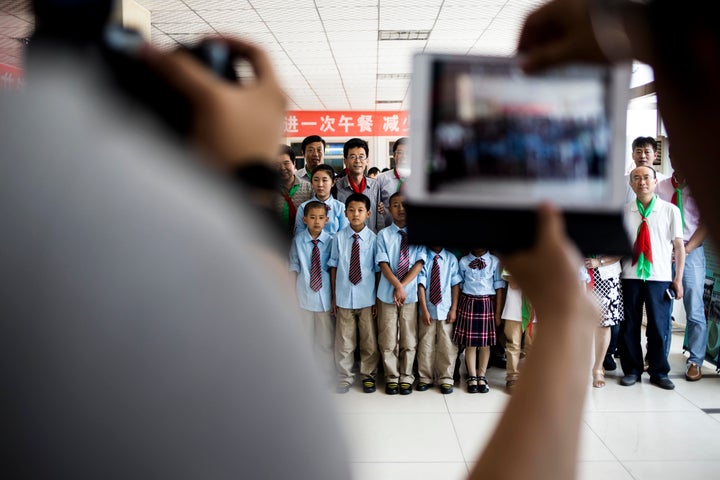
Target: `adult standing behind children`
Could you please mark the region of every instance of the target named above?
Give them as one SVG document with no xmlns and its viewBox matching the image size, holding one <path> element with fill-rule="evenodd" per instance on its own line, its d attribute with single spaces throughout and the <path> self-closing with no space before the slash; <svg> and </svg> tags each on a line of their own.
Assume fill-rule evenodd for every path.
<svg viewBox="0 0 720 480">
<path fill-rule="evenodd" d="M 331 257 L 329 262 L 333 296 L 333 310 L 336 316 L 335 356 L 338 375 L 337 393 L 347 393 L 354 382 L 354 375 L 352 371 L 355 361 L 354 353 L 359 347 L 360 357 L 359 373 L 362 377 L 363 390 L 366 394 L 376 391 L 376 379 L 379 357 L 377 342 L 377 328 L 375 319 L 377 284 L 380 269 L 375 262 L 376 236 L 366 225 L 367 217 L 372 215 L 369 198 L 360 193 L 353 193 L 346 198 L 346 215 L 349 221 L 349 225 L 337 232 L 333 240 Z"/>
<path fill-rule="evenodd" d="M 641 136 L 634 139 L 631 145 L 631 155 L 635 166 L 633 168 L 641 166 L 646 166 L 655 169 L 654 162 L 657 156 L 657 142 L 653 137 L 647 136 Z M 631 202 L 635 200 L 635 194 L 631 187 L 630 174 L 626 175 L 626 203 Z M 659 182 L 669 177 L 668 176 L 656 171 L 657 179 Z"/>
<path fill-rule="evenodd" d="M 426 250 L 423 246 L 410 245 L 408 239 L 403 194 L 397 193 L 390 197 L 389 208 L 394 222 L 379 232 L 377 244 L 376 261 L 380 267 L 381 274 L 377 295 L 379 301 L 378 332 L 378 342 L 383 361 L 386 385 L 385 390 L 387 394 L 394 395 L 398 393 L 405 395 L 412 393 L 414 378 L 413 370 L 418 339 L 417 306 L 418 297 L 417 278 L 426 260 Z"/>
<path fill-rule="evenodd" d="M 453 373 L 458 350 L 452 340 L 457 311 L 461 279 L 456 256 L 439 246 L 428 247 L 426 255 L 427 259 L 418 278 L 418 296 L 420 309 L 419 338 L 417 357 L 419 380 L 415 390 L 424 391 L 434 386 L 435 380 L 439 384 L 441 393 L 448 394 L 453 393 Z"/>
<path fill-rule="evenodd" d="M 468 375 L 466 379 L 468 393 L 486 393 L 490 390 L 485 376 L 490 356 L 490 347 L 496 343 L 496 328 L 501 322 L 501 313 L 500 306 L 503 302 L 505 282 L 502 278 L 502 271 L 498 258 L 491 254 L 485 248 L 473 248 L 468 255 L 461 258 L 459 262 L 459 272 L 462 280 L 457 315 L 457 322 L 452 340 L 457 344 L 465 347 L 465 358 Z"/>
<path fill-rule="evenodd" d="M 279 194 L 276 199 L 275 206 L 276 210 L 280 216 L 281 221 L 291 236 L 294 229 L 297 211 L 297 207 L 312 197 L 314 193 L 310 182 L 300 180 L 296 175 L 295 161 L 296 155 L 290 146 L 282 144 L 279 148 L 276 166 L 279 182 L 278 188 Z"/>
<path fill-rule="evenodd" d="M 311 183 L 315 195 L 309 200 L 298 206 L 295 224 L 294 233 L 296 235 L 301 231 L 307 228 L 302 219 L 304 212 L 305 205 L 311 201 L 318 201 L 322 203 L 326 206 L 328 217 L 328 221 L 324 229 L 333 236 L 336 232 L 349 224 L 345 212 L 345 205 L 341 202 L 331 196 L 331 191 L 335 181 L 335 173 L 332 167 L 325 164 L 321 164 L 315 169 Z"/>
<path fill-rule="evenodd" d="M 301 179 L 307 181 L 311 181 L 312 175 L 317 167 L 322 164 L 324 164 L 324 158 L 326 142 L 323 138 L 317 135 L 311 135 L 304 138 L 301 144 L 301 148 L 305 162 L 305 166 L 297 171 L 297 176 Z"/>
<path fill-rule="evenodd" d="M 365 140 L 358 138 L 352 138 L 343 145 L 343 153 L 346 175 L 336 180 L 334 191 L 334 195 L 337 200 L 343 203 L 351 194 L 356 193 L 364 194 L 370 201 L 372 214 L 367 217 L 366 221 L 369 228 L 375 233 L 386 226 L 383 215 L 378 213 L 378 206 L 380 202 L 380 191 L 376 180 L 364 175 L 369 161 L 369 146 Z"/>
<path fill-rule="evenodd" d="M 686 314 L 687 343 L 686 347 L 689 355 L 686 364 L 685 380 L 694 381 L 702 378 L 702 365 L 705 357 L 707 346 L 707 321 L 704 309 L 703 296 L 706 271 L 706 262 L 703 244 L 707 231 L 701 220 L 698 205 L 693 197 L 681 170 L 675 169 L 671 177 L 659 182 L 656 191 L 660 198 L 677 206 L 680 210 L 683 227 L 683 242 L 685 246 L 685 261 L 682 279 L 683 291 L 683 302 Z M 682 169 L 682 163 L 678 163 Z"/>
<path fill-rule="evenodd" d="M 402 137 L 393 142 L 393 153 L 394 169 L 386 169 L 376 177 L 379 185 L 381 196 L 380 200 L 384 208 L 379 211 L 385 218 L 385 225 L 389 225 L 393 220 L 387 208 L 390 196 L 400 191 L 401 187 L 407 178 L 407 173 L 404 168 L 406 156 L 406 152 L 409 146 L 407 137 Z"/>
<path fill-rule="evenodd" d="M 671 314 L 672 300 L 670 293 L 679 299 L 683 296 L 682 280 L 685 256 L 681 215 L 677 207 L 659 198 L 655 193 L 657 182 L 654 169 L 645 166 L 633 169 L 629 175 L 637 200 L 626 205 L 624 214 L 626 231 L 634 239 L 632 261 L 626 261 L 623 267 L 622 282 L 625 319 L 621 323 L 619 336 L 620 358 L 624 375 L 620 382 L 624 386 L 630 386 L 639 381 L 644 369 L 643 353 L 641 343 L 641 331 L 644 305 L 647 313 L 647 359 L 650 382 L 664 389 L 673 389 L 674 385 L 668 376 L 670 366 L 667 358 L 671 339 Z M 676 268 L 673 275 L 672 264 L 673 249 L 675 258 Z"/>
</svg>

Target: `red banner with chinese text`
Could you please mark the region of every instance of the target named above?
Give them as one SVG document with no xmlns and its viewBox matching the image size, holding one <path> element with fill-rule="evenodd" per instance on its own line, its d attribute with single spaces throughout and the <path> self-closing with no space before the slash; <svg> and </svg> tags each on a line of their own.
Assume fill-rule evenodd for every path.
<svg viewBox="0 0 720 480">
<path fill-rule="evenodd" d="M 22 86 L 23 78 L 23 71 L 19 68 L 6 64 L 0 63 L 0 88 L 18 88 Z"/>
<path fill-rule="evenodd" d="M 407 136 L 409 132 L 409 117 L 407 111 L 287 111 L 285 117 L 285 137 L 305 137 L 311 135 L 319 135 L 325 137 L 339 136 L 344 137 L 398 136 Z"/>
</svg>

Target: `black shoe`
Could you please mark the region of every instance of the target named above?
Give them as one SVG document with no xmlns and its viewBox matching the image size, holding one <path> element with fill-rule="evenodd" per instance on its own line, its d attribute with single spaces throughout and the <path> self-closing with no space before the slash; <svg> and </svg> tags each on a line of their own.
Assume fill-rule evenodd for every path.
<svg viewBox="0 0 720 480">
<path fill-rule="evenodd" d="M 625 386 L 631 386 L 637 383 L 640 379 L 637 375 L 633 374 L 629 374 L 622 377 L 620 381 L 620 385 Z"/>
<path fill-rule="evenodd" d="M 338 383 L 336 388 L 336 392 L 342 394 L 348 393 L 350 389 L 352 384 L 346 381 L 342 381 Z"/>
<path fill-rule="evenodd" d="M 453 393 L 453 385 L 449 384 L 441 384 L 440 386 L 440 390 L 442 394 L 449 394 Z"/>
<path fill-rule="evenodd" d="M 372 393 L 376 391 L 376 387 L 375 380 L 369 377 L 364 379 L 362 383 L 363 385 L 363 389 L 364 393 Z"/>
<path fill-rule="evenodd" d="M 667 377 L 659 377 L 655 378 L 651 377 L 650 379 L 650 383 L 655 385 L 663 389 L 668 390 L 673 390 L 675 387 L 674 383 Z"/>
<path fill-rule="evenodd" d="M 487 380 L 485 376 L 479 376 L 478 378 L 477 376 L 478 384 L 478 392 L 481 393 L 488 393 L 489 389 Z"/>
<path fill-rule="evenodd" d="M 607 371 L 612 371 L 616 370 L 617 366 L 617 364 L 612 355 L 606 355 L 603 362 L 603 368 Z"/>
<path fill-rule="evenodd" d="M 470 376 L 466 378 L 467 388 L 467 392 L 472 394 L 474 393 L 478 393 L 479 391 L 479 387 L 477 383 L 478 378 L 473 376 Z M 476 382 L 473 386 L 470 382 Z"/>
<path fill-rule="evenodd" d="M 412 393 L 412 384 L 408 383 L 400 383 L 399 386 L 399 391 L 400 395 L 408 395 Z"/>
<path fill-rule="evenodd" d="M 391 383 L 387 383 L 385 387 L 385 393 L 389 395 L 397 395 L 398 393 L 398 383 L 392 382 Z"/>
<path fill-rule="evenodd" d="M 425 391 L 433 387 L 434 385 L 431 383 L 420 382 L 416 385 L 415 389 L 418 391 Z"/>
</svg>

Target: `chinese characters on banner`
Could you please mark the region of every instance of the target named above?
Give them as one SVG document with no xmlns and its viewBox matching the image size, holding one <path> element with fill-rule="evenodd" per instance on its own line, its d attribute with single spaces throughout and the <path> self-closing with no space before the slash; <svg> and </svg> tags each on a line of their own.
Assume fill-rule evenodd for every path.
<svg viewBox="0 0 720 480">
<path fill-rule="evenodd" d="M 346 137 L 395 136 L 407 136 L 409 132 L 409 117 L 407 111 L 287 111 L 285 117 L 285 125 L 284 132 L 286 137 L 305 137 L 311 135 L 319 135 L 325 137 L 339 136 Z"/>
<path fill-rule="evenodd" d="M 21 69 L 5 64 L 0 63 L 0 89 L 9 88 L 21 88 L 23 81 L 23 72 Z"/>
</svg>

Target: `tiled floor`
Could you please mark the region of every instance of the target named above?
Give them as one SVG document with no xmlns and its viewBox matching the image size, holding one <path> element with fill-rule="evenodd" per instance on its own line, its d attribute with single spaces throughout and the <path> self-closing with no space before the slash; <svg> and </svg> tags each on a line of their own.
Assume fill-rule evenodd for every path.
<svg viewBox="0 0 720 480">
<path fill-rule="evenodd" d="M 682 331 L 674 333 L 670 359 L 676 390 L 666 391 L 650 384 L 648 375 L 643 376 L 642 385 L 623 387 L 616 383 L 621 375 L 621 369 L 607 373 L 605 389 L 593 389 L 588 375 L 588 396 L 586 401 L 578 471 L 580 480 L 639 480 L 720 479 L 720 377 L 716 374 L 714 365 L 705 362 L 702 381 L 690 383 L 684 380 L 685 357 L 682 352 Z M 487 440 L 509 397 L 504 391 L 504 370 L 490 367 L 488 374 L 491 390 L 488 394 L 468 394 L 457 383 L 454 394 L 443 395 L 436 389 L 404 396 L 387 396 L 381 388 L 374 394 L 364 394 L 358 385 L 345 395 L 335 395 L 341 420 L 346 428 L 356 480 L 414 479 L 463 480 Z"/>
</svg>

